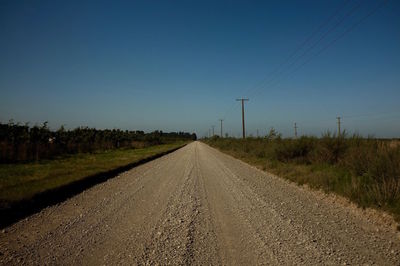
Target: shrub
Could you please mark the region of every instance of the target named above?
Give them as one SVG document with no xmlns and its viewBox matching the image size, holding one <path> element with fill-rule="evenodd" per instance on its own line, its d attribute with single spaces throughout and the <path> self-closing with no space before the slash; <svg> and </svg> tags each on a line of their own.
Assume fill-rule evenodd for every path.
<svg viewBox="0 0 400 266">
<path fill-rule="evenodd" d="M 321 138 L 311 137 L 303 137 L 296 139 L 269 138 L 263 139 L 215 139 L 207 143 L 240 158 L 245 158 L 247 162 L 254 162 L 264 168 L 300 184 L 306 183 L 313 187 L 320 188 L 340 194 L 349 198 L 363 207 L 372 206 L 379 206 L 395 214 L 396 218 L 400 221 L 400 146 L 397 142 L 367 138 L 363 138 L 357 135 L 349 137 L 345 134 L 338 137 L 327 132 Z"/>
<path fill-rule="evenodd" d="M 340 158 L 344 155 L 348 147 L 348 143 L 345 138 L 345 132 L 339 136 L 331 135 L 330 132 L 326 132 L 319 140 L 311 156 L 311 161 L 319 163 L 325 163 L 334 164 L 338 162 Z"/>
<path fill-rule="evenodd" d="M 281 141 L 280 145 L 277 145 L 275 149 L 275 158 L 280 161 L 284 162 L 288 162 L 292 161 L 300 163 L 309 163 L 309 156 L 310 152 L 314 150 L 316 139 L 309 137 L 302 137 L 299 139 L 289 139 Z"/>
</svg>

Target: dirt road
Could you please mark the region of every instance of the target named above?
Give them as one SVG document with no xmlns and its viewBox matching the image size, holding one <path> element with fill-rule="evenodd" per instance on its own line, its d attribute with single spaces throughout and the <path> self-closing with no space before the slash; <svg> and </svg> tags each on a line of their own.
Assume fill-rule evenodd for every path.
<svg viewBox="0 0 400 266">
<path fill-rule="evenodd" d="M 265 264 L 269 265 L 326 264 L 340 265 L 357 264 L 400 265 L 400 240 L 398 234 L 390 228 L 374 223 L 354 209 L 324 198 L 315 193 L 257 170 L 199 142 L 194 142 L 180 150 L 124 173 L 92 188 L 56 206 L 50 207 L 0 232 L 0 264 L 71 264 L 78 265 L 143 264 L 248 265 Z"/>
</svg>

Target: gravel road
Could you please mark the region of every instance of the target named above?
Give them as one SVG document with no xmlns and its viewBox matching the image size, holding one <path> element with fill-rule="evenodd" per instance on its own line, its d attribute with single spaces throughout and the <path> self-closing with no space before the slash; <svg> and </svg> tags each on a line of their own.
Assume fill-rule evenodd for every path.
<svg viewBox="0 0 400 266">
<path fill-rule="evenodd" d="M 390 227 L 376 222 L 351 206 L 314 192 L 258 170 L 218 151 L 200 142 L 194 142 L 175 152 L 133 169 L 94 187 L 59 204 L 48 208 L 3 230 L 0 234 L 0 265 L 26 264 L 107 265 L 113 264 L 134 265 L 153 264 L 236 265 L 294 265 L 303 264 L 344 265 L 355 264 L 400 265 L 400 235 Z"/>
</svg>

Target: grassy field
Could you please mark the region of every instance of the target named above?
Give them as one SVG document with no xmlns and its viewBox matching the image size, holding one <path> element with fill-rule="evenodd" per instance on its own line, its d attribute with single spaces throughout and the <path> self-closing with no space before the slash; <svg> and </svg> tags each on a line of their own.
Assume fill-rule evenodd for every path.
<svg viewBox="0 0 400 266">
<path fill-rule="evenodd" d="M 273 139 L 249 138 L 245 140 L 229 138 L 216 138 L 205 140 L 206 143 L 222 151 L 257 167 L 300 184 L 306 184 L 313 188 L 322 189 L 327 192 L 333 192 L 348 198 L 362 207 L 372 207 L 385 210 L 394 215 L 395 219 L 400 222 L 400 147 L 397 142 L 381 140 L 361 138 L 357 136 L 337 138 L 328 134 L 321 138 L 309 137 L 304 137 L 297 139 L 285 139 L 277 138 Z"/>
<path fill-rule="evenodd" d="M 52 189 L 63 186 L 72 182 L 100 173 L 109 171 L 119 167 L 127 165 L 155 155 L 175 149 L 187 143 L 182 141 L 177 143 L 159 145 L 141 149 L 120 149 L 88 154 L 78 154 L 51 160 L 43 160 L 38 162 L 30 163 L 0 164 L 0 199 L 1 207 L 5 207 L 15 202 L 32 198 L 36 194 Z"/>
</svg>

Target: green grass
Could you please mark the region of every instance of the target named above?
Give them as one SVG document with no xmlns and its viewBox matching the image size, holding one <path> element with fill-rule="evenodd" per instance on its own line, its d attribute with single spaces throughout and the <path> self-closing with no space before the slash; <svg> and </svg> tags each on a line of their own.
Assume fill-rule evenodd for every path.
<svg viewBox="0 0 400 266">
<path fill-rule="evenodd" d="M 1 205 L 7 205 L 11 203 L 31 198 L 36 194 L 65 185 L 78 180 L 103 172 L 109 171 L 141 160 L 155 155 L 175 149 L 186 143 L 182 141 L 177 143 L 158 145 L 140 149 L 125 149 L 113 150 L 89 154 L 78 154 L 52 160 L 45 160 L 34 163 L 0 164 L 0 201 Z"/>
<path fill-rule="evenodd" d="M 259 138 L 249 138 L 245 140 L 229 138 L 222 139 L 216 138 L 205 140 L 206 143 L 220 150 L 259 168 L 270 172 L 299 184 L 305 184 L 316 189 L 321 189 L 329 193 L 335 193 L 343 196 L 356 203 L 361 207 L 371 207 L 384 210 L 392 214 L 396 220 L 400 223 L 400 146 L 397 142 L 363 138 L 356 136 L 338 138 L 327 133 L 322 138 L 310 137 L 303 137 L 299 139 L 284 139 L 278 138 L 271 140 Z"/>
</svg>

